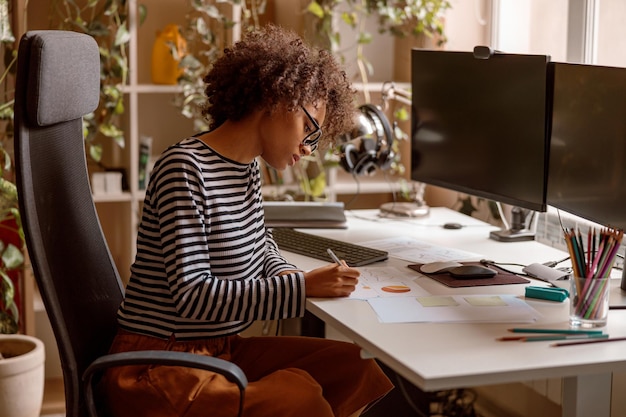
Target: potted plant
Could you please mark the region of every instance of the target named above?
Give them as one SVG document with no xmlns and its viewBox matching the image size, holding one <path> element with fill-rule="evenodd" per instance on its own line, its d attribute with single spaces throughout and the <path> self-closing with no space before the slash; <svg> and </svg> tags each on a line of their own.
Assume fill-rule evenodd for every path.
<svg viewBox="0 0 626 417">
<path fill-rule="evenodd" d="M 0 414 L 4 417 L 39 417 L 42 405 L 44 386 L 44 371 L 45 351 L 43 342 L 35 337 L 21 334 L 1 334 L 0 339 Z"/>
<path fill-rule="evenodd" d="M 32 336 L 17 333 L 21 330 L 19 325 L 20 311 L 15 298 L 24 266 L 24 251 L 23 237 L 17 204 L 17 192 L 13 182 L 3 177 L 0 180 L 0 282 L 0 290 L 1 296 L 0 305 L 0 414 L 4 417 L 38 417 L 42 406 L 44 383 L 44 370 L 45 350 L 42 341 Z M 11 173 L 10 159 L 3 146 L 0 151 L 5 161 L 3 174 Z"/>
</svg>

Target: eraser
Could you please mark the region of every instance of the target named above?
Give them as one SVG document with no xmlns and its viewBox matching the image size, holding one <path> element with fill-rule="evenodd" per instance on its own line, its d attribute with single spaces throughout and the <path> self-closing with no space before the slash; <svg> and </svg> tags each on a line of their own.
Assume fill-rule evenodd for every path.
<svg viewBox="0 0 626 417">
<path fill-rule="evenodd" d="M 529 298 L 545 299 L 546 300 L 561 302 L 568 298 L 569 294 L 567 290 L 560 288 L 544 287 L 530 286 L 525 287 L 525 296 Z"/>
</svg>

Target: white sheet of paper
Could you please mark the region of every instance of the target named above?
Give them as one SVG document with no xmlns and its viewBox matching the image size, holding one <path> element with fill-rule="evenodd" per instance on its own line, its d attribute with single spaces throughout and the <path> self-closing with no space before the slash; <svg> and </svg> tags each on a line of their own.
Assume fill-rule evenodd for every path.
<svg viewBox="0 0 626 417">
<path fill-rule="evenodd" d="M 541 316 L 538 312 L 516 296 L 512 295 L 471 295 L 402 297 L 396 298 L 372 298 L 367 300 L 377 314 L 382 323 L 435 322 L 441 323 L 448 322 L 462 323 L 467 322 L 500 323 L 528 323 L 536 321 Z"/>
<path fill-rule="evenodd" d="M 393 298 L 411 296 L 413 297 L 429 295 L 430 293 L 414 282 L 416 275 L 414 271 L 407 269 L 401 269 L 394 267 L 387 266 L 385 267 L 360 267 L 358 268 L 361 273 L 356 289 L 350 296 L 350 298 L 359 299 L 365 299 L 381 297 L 388 297 Z"/>
<path fill-rule="evenodd" d="M 434 245 L 409 237 L 396 237 L 385 239 L 375 240 L 359 243 L 362 245 L 389 252 L 390 256 L 416 263 L 426 263 L 438 261 L 447 261 L 451 260 L 458 261 L 473 259 L 480 259 L 485 257 L 479 254 L 451 248 Z"/>
</svg>

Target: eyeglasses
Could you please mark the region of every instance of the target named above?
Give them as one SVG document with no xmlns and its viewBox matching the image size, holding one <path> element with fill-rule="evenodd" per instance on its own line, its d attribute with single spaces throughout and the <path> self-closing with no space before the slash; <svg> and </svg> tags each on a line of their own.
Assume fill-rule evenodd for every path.
<svg viewBox="0 0 626 417">
<path fill-rule="evenodd" d="M 301 145 L 310 147 L 312 152 L 316 150 L 318 146 L 318 143 L 322 135 L 322 130 L 317 122 L 302 105 L 301 108 L 315 128 L 315 129 L 304 138 Z"/>
</svg>

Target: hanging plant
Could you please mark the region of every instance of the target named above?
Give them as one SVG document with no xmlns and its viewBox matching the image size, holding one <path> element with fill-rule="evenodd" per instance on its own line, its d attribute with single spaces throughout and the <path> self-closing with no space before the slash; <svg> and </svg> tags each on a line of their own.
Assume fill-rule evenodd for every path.
<svg viewBox="0 0 626 417">
<path fill-rule="evenodd" d="M 175 104 L 180 110 L 182 115 L 193 120 L 195 131 L 206 131 L 208 126 L 201 111 L 205 103 L 204 84 L 203 79 L 229 42 L 229 35 L 234 27 L 238 24 L 240 30 L 244 32 L 260 26 L 259 18 L 266 12 L 266 0 L 233 1 L 197 0 L 189 0 L 190 9 L 186 17 L 186 25 L 181 28 L 181 32 L 187 43 L 187 50 L 184 56 L 180 56 L 175 44 L 171 44 L 171 52 L 175 59 L 180 61 L 182 73 L 178 80 L 178 84 L 182 87 L 182 92 L 175 100 Z M 240 11 L 239 15 L 233 16 L 230 11 Z"/>
<path fill-rule="evenodd" d="M 84 134 L 88 153 L 94 161 L 100 162 L 102 155 L 102 143 L 98 140 L 102 137 L 111 139 L 120 147 L 125 147 L 125 135 L 123 130 L 120 126 L 120 116 L 125 112 L 124 103 L 123 88 L 127 83 L 129 65 L 128 60 L 128 46 L 130 39 L 130 34 L 128 26 L 128 0 L 92 0 L 80 5 L 72 0 L 54 0 L 52 4 L 51 26 L 63 30 L 69 30 L 88 34 L 96 40 L 99 46 L 101 67 L 101 79 L 100 102 L 96 111 L 83 118 Z M 138 9 L 140 25 L 144 21 L 147 14 L 147 6 L 139 4 Z"/>
<path fill-rule="evenodd" d="M 378 35 L 387 34 L 398 37 L 421 36 L 436 37 L 439 43 L 445 43 L 443 18 L 444 12 L 451 7 L 449 1 L 445 0 L 311 0 L 306 9 L 307 13 L 314 17 L 314 24 L 317 41 L 326 46 L 343 59 L 345 50 L 356 46 L 357 63 L 361 80 L 364 84 L 368 82 L 368 78 L 373 72 L 373 67 L 369 59 L 363 52 L 363 47 L 371 43 L 374 35 L 367 30 L 365 26 L 366 20 L 372 16 L 377 17 L 377 29 Z M 332 21 L 338 15 L 342 21 L 354 30 L 354 38 L 346 41 L 342 39 L 336 26 Z"/>
</svg>

